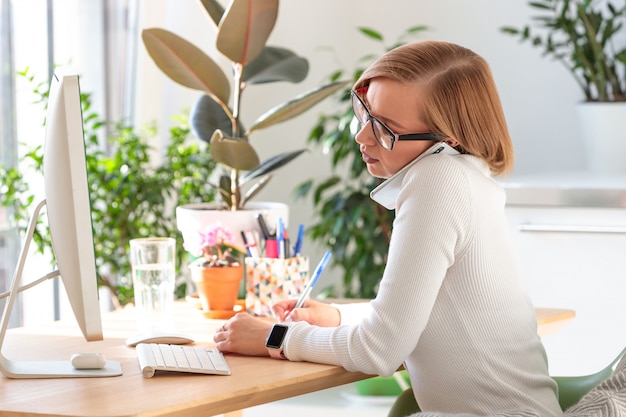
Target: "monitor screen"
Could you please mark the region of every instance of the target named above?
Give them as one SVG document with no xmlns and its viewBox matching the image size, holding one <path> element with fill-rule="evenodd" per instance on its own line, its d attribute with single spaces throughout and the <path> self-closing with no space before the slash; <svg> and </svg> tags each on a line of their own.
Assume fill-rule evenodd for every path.
<svg viewBox="0 0 626 417">
<path fill-rule="evenodd" d="M 43 160 L 45 199 L 37 205 L 29 226 L 5 307 L 0 328 L 0 371 L 10 378 L 48 378 L 117 376 L 123 374 L 119 362 L 106 360 L 102 369 L 80 369 L 72 363 L 70 356 L 57 361 L 14 361 L 4 357 L 1 348 L 4 343 L 9 319 L 17 293 L 47 279 L 60 276 L 77 322 L 86 341 L 103 340 L 94 248 L 82 115 L 78 75 L 69 69 L 58 68 L 51 81 L 46 118 L 46 131 Z M 57 265 L 57 270 L 36 281 L 20 287 L 21 278 L 35 224 L 45 204 L 53 252 Z"/>
<path fill-rule="evenodd" d="M 60 68 L 55 71 L 50 87 L 46 120 L 46 132 L 43 163 L 46 209 L 53 250 L 59 272 L 75 317 L 86 340 L 102 340 L 102 333 L 90 206 L 78 75 L 66 68 Z"/>
</svg>

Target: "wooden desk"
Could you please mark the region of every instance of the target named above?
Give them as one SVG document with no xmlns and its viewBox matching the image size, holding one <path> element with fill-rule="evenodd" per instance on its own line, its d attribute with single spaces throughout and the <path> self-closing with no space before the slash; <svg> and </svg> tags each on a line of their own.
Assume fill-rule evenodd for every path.
<svg viewBox="0 0 626 417">
<path fill-rule="evenodd" d="M 300 362 L 293 362 L 264 358 L 226 355 L 232 371 L 232 376 L 211 376 L 160 372 L 151 379 L 143 379 L 137 362 L 135 350 L 124 345 L 125 338 L 134 333 L 136 326 L 131 310 L 103 314 L 104 341 L 86 343 L 74 323 L 65 324 L 58 322 L 46 327 L 13 329 L 8 332 L 3 353 L 9 358 L 15 360 L 51 359 L 62 360 L 77 352 L 102 352 L 108 359 L 120 361 L 124 374 L 118 377 L 103 378 L 37 379 L 10 379 L 0 375 L 0 415 L 5 416 L 198 416 L 212 416 L 357 381 L 370 376 L 363 374 L 349 372 L 340 367 Z M 215 330 L 224 321 L 205 319 L 199 311 L 184 303 L 176 303 L 176 325 L 178 331 L 193 335 L 199 345 L 213 346 L 212 337 Z"/>
<path fill-rule="evenodd" d="M 349 383 L 370 377 L 364 374 L 347 372 L 341 367 L 299 362 L 280 361 L 272 359 L 228 355 L 227 360 L 232 370 L 232 376 L 212 376 L 169 373 L 160 373 L 149 379 L 142 378 L 134 349 L 125 346 L 124 340 L 135 332 L 135 323 L 131 310 L 103 314 L 104 341 L 86 343 L 74 323 L 57 322 L 47 327 L 11 329 L 7 335 L 2 353 L 12 360 L 53 359 L 65 359 L 77 352 L 102 352 L 108 359 L 121 361 L 123 376 L 106 378 L 44 379 L 10 379 L 0 375 L 0 415 L 5 416 L 209 416 L 225 413 Z M 199 345 L 212 345 L 212 334 L 223 321 L 205 319 L 199 311 L 184 303 L 176 303 L 176 326 L 179 331 L 194 335 Z M 563 318 L 563 310 L 538 309 L 538 319 L 546 323 Z"/>
<path fill-rule="evenodd" d="M 536 310 L 538 329 L 538 335 L 543 336 L 557 332 L 559 330 L 575 317 L 575 310 L 567 309 L 537 308 Z"/>
</svg>

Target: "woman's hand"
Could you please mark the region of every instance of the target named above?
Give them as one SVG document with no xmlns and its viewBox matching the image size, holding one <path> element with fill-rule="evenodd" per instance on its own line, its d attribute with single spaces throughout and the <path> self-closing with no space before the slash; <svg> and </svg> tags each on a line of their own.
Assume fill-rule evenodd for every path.
<svg viewBox="0 0 626 417">
<path fill-rule="evenodd" d="M 230 319 L 222 326 L 218 330 L 214 336 L 214 340 L 218 349 L 223 352 L 229 352 L 252 356 L 269 356 L 265 343 L 273 325 L 272 322 L 266 319 L 255 317 L 247 313 L 239 313 Z"/>
<path fill-rule="evenodd" d="M 272 311 L 280 322 L 289 321 L 305 321 L 311 324 L 319 326 L 328 327 L 338 326 L 340 323 L 340 314 L 338 309 L 328 304 L 310 300 L 306 300 L 302 308 L 294 309 L 297 300 L 285 300 L 272 305 Z"/>
<path fill-rule="evenodd" d="M 265 343 L 274 322 L 263 318 L 255 317 L 247 313 L 239 313 L 227 321 L 214 335 L 217 349 L 223 352 L 237 353 L 252 356 L 269 356 Z M 340 312 L 335 308 L 328 304 L 310 300 L 306 301 L 302 308 L 294 309 L 297 300 L 285 300 L 273 305 L 272 310 L 280 322 L 287 321 L 305 321 L 318 326 L 331 327 L 340 325 Z"/>
</svg>

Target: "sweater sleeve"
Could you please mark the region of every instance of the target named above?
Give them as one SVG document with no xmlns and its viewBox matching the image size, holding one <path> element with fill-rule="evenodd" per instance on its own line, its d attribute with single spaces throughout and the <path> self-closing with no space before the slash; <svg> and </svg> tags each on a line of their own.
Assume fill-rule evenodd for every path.
<svg viewBox="0 0 626 417">
<path fill-rule="evenodd" d="M 331 304 L 339 310 L 341 318 L 341 325 L 356 325 L 360 323 L 364 317 L 368 315 L 371 310 L 371 306 L 369 302 L 358 302 L 360 303 L 337 304 Z"/>
<path fill-rule="evenodd" d="M 369 308 L 361 310 L 361 320 L 355 318 L 353 307 L 342 306 L 342 325 L 334 328 L 315 327 L 304 322 L 298 322 L 291 325 L 285 341 L 285 354 L 291 360 L 316 362 L 341 365 L 348 370 L 384 376 L 392 375 L 415 348 L 428 320 L 447 270 L 462 253 L 468 227 L 470 204 L 463 169 L 448 156 L 441 155 L 437 158 L 425 158 L 407 173 L 397 200 L 396 213 L 386 266 L 376 298 L 369 303 Z"/>
</svg>

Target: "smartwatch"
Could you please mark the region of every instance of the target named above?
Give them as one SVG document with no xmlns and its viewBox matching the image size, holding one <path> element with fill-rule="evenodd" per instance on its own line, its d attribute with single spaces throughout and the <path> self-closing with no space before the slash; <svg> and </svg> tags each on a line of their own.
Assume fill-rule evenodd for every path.
<svg viewBox="0 0 626 417">
<path fill-rule="evenodd" d="M 266 347 L 269 353 L 272 358 L 281 359 L 286 359 L 283 349 L 283 342 L 287 333 L 289 326 L 282 324 L 275 324 L 269 334 L 266 340 Z"/>
</svg>

